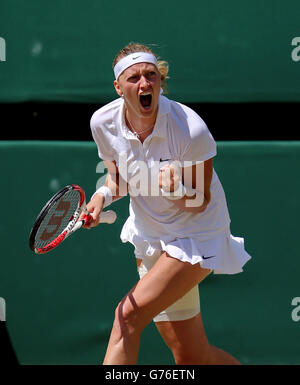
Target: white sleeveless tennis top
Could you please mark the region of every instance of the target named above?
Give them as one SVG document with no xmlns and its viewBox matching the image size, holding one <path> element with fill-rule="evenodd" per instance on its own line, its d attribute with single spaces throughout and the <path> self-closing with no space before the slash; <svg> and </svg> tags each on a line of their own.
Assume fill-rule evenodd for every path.
<svg viewBox="0 0 300 385">
<path fill-rule="evenodd" d="M 159 164 L 163 165 L 165 161 L 178 161 L 183 165 L 186 161 L 195 162 L 208 160 L 216 155 L 216 144 L 204 121 L 189 107 L 160 95 L 158 114 L 153 132 L 142 143 L 126 126 L 124 118 L 124 100 L 119 98 L 101 108 L 94 113 L 91 119 L 91 128 L 93 137 L 97 145 L 99 157 L 103 160 L 115 160 L 119 169 L 120 174 L 136 193 L 130 195 L 129 217 L 124 224 L 121 234 L 121 241 L 134 244 L 136 256 L 152 255 L 156 249 L 165 250 L 171 255 L 181 260 L 193 263 L 199 262 L 203 267 L 212 268 L 218 273 L 234 273 L 242 271 L 241 267 L 250 257 L 245 251 L 243 245 L 243 238 L 232 237 L 229 230 L 230 220 L 224 192 L 218 177 L 214 169 L 211 184 L 211 200 L 204 212 L 195 214 L 184 211 L 178 208 L 167 198 L 160 196 L 150 196 L 145 193 L 136 194 L 137 177 L 145 167 L 150 171 L 153 166 Z M 214 258 L 206 259 L 205 254 L 213 255 Z M 227 247 L 227 242 L 230 250 L 225 252 L 221 250 Z"/>
</svg>

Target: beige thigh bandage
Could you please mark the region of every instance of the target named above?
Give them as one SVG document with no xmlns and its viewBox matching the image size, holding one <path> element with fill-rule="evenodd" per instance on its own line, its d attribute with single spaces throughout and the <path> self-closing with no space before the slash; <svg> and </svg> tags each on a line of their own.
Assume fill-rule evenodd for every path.
<svg viewBox="0 0 300 385">
<path fill-rule="evenodd" d="M 197 315 L 200 311 L 200 301 L 199 294 L 198 285 L 193 288 L 181 298 L 174 303 L 166 309 L 153 318 L 153 322 L 168 321 L 179 321 L 188 319 L 193 317 Z M 150 268 L 147 260 L 147 269 L 143 262 L 138 265 L 138 272 L 141 279 L 148 271 Z"/>
</svg>

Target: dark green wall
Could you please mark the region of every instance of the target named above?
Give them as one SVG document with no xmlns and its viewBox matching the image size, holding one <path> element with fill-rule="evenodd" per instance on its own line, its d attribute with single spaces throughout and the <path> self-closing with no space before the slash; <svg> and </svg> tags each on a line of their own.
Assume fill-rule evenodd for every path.
<svg viewBox="0 0 300 385">
<path fill-rule="evenodd" d="M 85 189 L 88 197 L 93 193 L 100 174 L 96 174 L 97 152 L 95 143 L 55 142 L 0 142 L 0 158 L 2 217 L 0 224 L 1 243 L 0 256 L 0 296 L 6 299 L 7 325 L 12 343 L 21 364 L 96 364 L 102 362 L 116 304 L 138 279 L 132 246 L 121 243 L 119 236 L 121 228 L 128 215 L 128 198 L 123 199 L 112 206 L 119 214 L 115 225 L 105 225 L 89 231 L 80 230 L 50 254 L 36 255 L 29 250 L 28 237 L 33 222 L 41 207 L 59 187 L 75 182 Z M 226 192 L 232 220 L 232 234 L 245 237 L 246 248 L 253 258 L 247 265 L 244 273 L 234 276 L 211 276 L 200 285 L 201 304 L 206 331 L 211 342 L 231 352 L 245 364 L 300 364 L 300 323 L 291 319 L 291 299 L 300 295 L 299 282 L 300 261 L 299 242 L 300 182 L 299 178 L 300 158 L 300 142 L 219 142 L 215 166 Z M 172 364 L 171 356 L 152 324 L 143 333 L 139 364 Z"/>
<path fill-rule="evenodd" d="M 115 95 L 112 85 L 113 79 L 111 64 L 116 53 L 130 41 L 138 41 L 148 44 L 156 44 L 155 51 L 170 63 L 170 78 L 169 83 L 170 97 L 186 102 L 300 101 L 299 82 L 300 62 L 292 60 L 292 51 L 298 47 L 291 45 L 293 38 L 299 36 L 299 14 L 300 6 L 298 0 L 254 0 L 203 1 L 193 0 L 181 2 L 155 0 L 150 3 L 136 0 L 132 1 L 76 0 L 55 0 L 48 2 L 37 0 L 2 0 L 0 4 L 0 36 L 6 40 L 6 62 L 0 62 L 0 102 L 10 102 L 34 100 L 50 101 L 95 102 L 100 103 L 110 101 Z M 295 54 L 297 61 L 300 57 L 299 50 Z"/>
</svg>

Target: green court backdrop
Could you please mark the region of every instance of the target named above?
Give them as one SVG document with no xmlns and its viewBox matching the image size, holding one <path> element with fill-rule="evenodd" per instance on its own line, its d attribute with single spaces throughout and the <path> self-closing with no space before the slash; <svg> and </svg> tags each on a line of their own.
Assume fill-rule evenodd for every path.
<svg viewBox="0 0 300 385">
<path fill-rule="evenodd" d="M 0 5 L 0 35 L 6 42 L 6 61 L 0 61 L 0 102 L 41 101 L 93 102 L 104 103 L 114 98 L 112 62 L 118 51 L 130 41 L 137 41 L 148 44 L 154 44 L 153 50 L 170 63 L 170 97 L 180 101 L 197 103 L 202 102 L 289 101 L 300 101 L 300 45 L 299 18 L 300 4 L 298 0 L 226 0 L 205 1 L 191 0 L 181 2 L 154 0 L 149 4 L 138 0 L 127 1 L 87 0 L 53 0 L 49 2 L 38 0 L 1 0 Z"/>
<path fill-rule="evenodd" d="M 42 205 L 60 188 L 71 183 L 79 184 L 86 190 L 88 198 L 94 191 L 99 175 L 95 172 L 99 161 L 95 143 L 65 142 L 0 142 L 1 199 L 2 207 L 0 258 L 0 296 L 6 299 L 7 325 L 13 347 L 21 364 L 96 364 L 102 363 L 116 306 L 121 298 L 136 283 L 137 275 L 132 245 L 122 243 L 119 237 L 122 226 L 128 215 L 128 197 L 111 206 L 119 214 L 116 223 L 89 230 L 80 230 L 55 250 L 46 255 L 36 255 L 29 249 L 28 239 L 31 226 Z M 300 268 L 299 236 L 300 188 L 299 172 L 300 162 L 300 142 L 218 142 L 218 153 L 214 164 L 225 190 L 232 221 L 232 234 L 245 238 L 246 249 L 252 256 L 243 273 L 233 276 L 210 275 L 200 286 L 201 306 L 205 328 L 210 342 L 232 353 L 244 364 L 300 364 L 300 323 L 292 319 L 292 299 L 300 296 L 299 272 Z M 172 357 L 152 323 L 143 333 L 139 360 L 140 364 L 173 364 Z"/>
</svg>

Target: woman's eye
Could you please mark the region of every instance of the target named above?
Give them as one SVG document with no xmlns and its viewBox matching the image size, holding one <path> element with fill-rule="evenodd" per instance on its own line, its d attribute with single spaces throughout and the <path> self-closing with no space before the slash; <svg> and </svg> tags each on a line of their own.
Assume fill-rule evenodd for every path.
<svg viewBox="0 0 300 385">
<path fill-rule="evenodd" d="M 129 78 L 128 79 L 129 82 L 132 82 L 137 81 L 138 77 L 135 75 L 133 76 L 132 76 Z"/>
<path fill-rule="evenodd" d="M 147 77 L 147 79 L 151 80 L 149 81 L 154 81 L 156 78 L 156 72 L 154 71 L 152 71 L 148 73 L 146 77 Z"/>
</svg>

